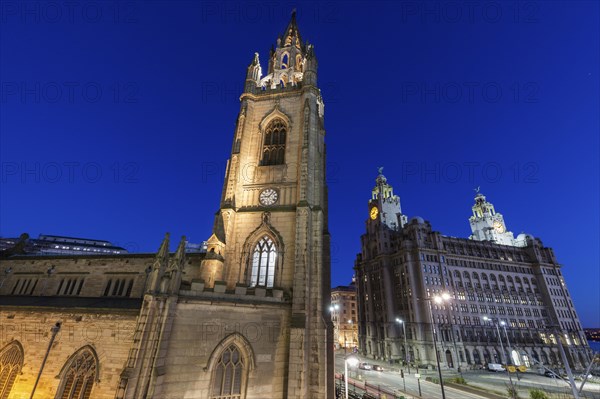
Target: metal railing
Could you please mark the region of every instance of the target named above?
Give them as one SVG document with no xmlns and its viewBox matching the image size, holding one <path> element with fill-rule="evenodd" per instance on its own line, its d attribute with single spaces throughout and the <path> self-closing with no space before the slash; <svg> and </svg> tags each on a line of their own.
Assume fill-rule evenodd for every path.
<svg viewBox="0 0 600 399">
<path fill-rule="evenodd" d="M 370 384 L 365 381 L 357 380 L 352 378 L 348 378 L 348 399 L 418 399 L 419 397 L 408 394 L 399 390 L 392 390 L 387 387 L 383 387 L 377 384 Z M 340 398 L 344 398 L 344 382 L 342 374 L 335 374 L 336 384 L 335 390 L 336 394 L 336 399 Z"/>
</svg>

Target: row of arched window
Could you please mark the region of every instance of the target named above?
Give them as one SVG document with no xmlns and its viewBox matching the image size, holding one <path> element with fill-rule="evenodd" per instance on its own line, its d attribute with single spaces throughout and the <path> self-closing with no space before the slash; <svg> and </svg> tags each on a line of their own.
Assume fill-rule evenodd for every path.
<svg viewBox="0 0 600 399">
<path fill-rule="evenodd" d="M 210 399 L 244 399 L 249 370 L 253 363 L 252 355 L 247 342 L 237 334 L 234 333 L 224 340 L 217 348 L 211 357 Z M 91 399 L 94 385 L 98 380 L 99 360 L 93 348 L 87 345 L 75 352 L 66 362 L 60 374 L 61 380 L 54 399 Z M 17 341 L 13 341 L 0 350 L 0 399 L 7 399 L 24 364 L 24 353 L 22 345 Z"/>
<path fill-rule="evenodd" d="M 61 381 L 54 399 L 90 399 L 94 383 L 98 380 L 97 376 L 98 370 L 98 359 L 93 349 L 89 346 L 84 346 L 72 355 L 66 363 L 61 372 Z M 13 341 L 0 350 L 0 399 L 7 399 L 23 366 L 24 360 L 24 353 L 22 345 L 17 341 Z"/>
<path fill-rule="evenodd" d="M 491 283 L 496 289 L 499 283 L 502 289 L 508 288 L 514 288 L 517 283 L 516 288 L 524 288 L 528 290 L 537 290 L 537 283 L 536 279 L 532 277 L 530 281 L 527 277 L 522 277 L 517 276 L 513 277 L 509 275 L 505 276 L 501 274 L 497 276 L 491 272 L 489 276 L 485 273 L 478 274 L 477 272 L 470 273 L 465 271 L 461 274 L 460 272 L 455 270 L 452 274 L 455 280 L 461 281 L 461 278 L 468 282 L 474 281 L 478 283 L 483 282 L 485 284 Z"/>
</svg>

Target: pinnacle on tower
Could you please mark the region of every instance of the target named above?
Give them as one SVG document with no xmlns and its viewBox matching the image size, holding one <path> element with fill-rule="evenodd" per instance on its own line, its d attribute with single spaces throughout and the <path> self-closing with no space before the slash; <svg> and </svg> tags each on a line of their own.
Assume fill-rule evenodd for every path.
<svg viewBox="0 0 600 399">
<path fill-rule="evenodd" d="M 296 19 L 296 11 L 293 9 L 290 21 L 282 34 L 277 37 L 276 46 L 271 47 L 267 72 L 267 76 L 262 77 L 257 53 L 248 68 L 245 88 L 245 92 L 255 92 L 259 90 L 273 90 L 299 86 L 301 82 L 307 85 L 317 86 L 317 62 L 312 45 L 303 44 Z"/>
<path fill-rule="evenodd" d="M 296 18 L 296 9 L 293 9 L 290 21 L 285 31 L 280 38 L 280 42 L 278 43 L 278 47 L 282 47 L 295 46 L 299 49 L 301 48 L 301 36 L 297 25 Z"/>
</svg>

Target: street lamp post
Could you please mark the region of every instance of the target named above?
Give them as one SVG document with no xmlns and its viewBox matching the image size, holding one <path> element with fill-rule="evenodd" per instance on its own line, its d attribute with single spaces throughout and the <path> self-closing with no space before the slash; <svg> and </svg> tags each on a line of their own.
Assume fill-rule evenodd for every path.
<svg viewBox="0 0 600 399">
<path fill-rule="evenodd" d="M 396 318 L 396 322 L 402 325 L 403 330 L 404 342 L 404 360 L 405 364 L 408 364 L 408 359 L 407 342 L 407 338 L 406 333 L 405 324 L 403 320 L 399 318 Z"/>
<path fill-rule="evenodd" d="M 484 321 L 488 321 L 494 325 L 495 325 L 496 329 L 497 329 L 498 339 L 501 347 L 502 353 L 505 357 L 506 356 L 506 352 L 505 352 L 499 328 L 499 324 L 493 321 L 493 320 L 486 316 L 483 317 Z M 508 374 L 511 387 L 515 388 L 514 387 L 511 374 L 509 370 L 507 369 Z M 501 354 L 500 361 L 501 363 L 502 361 L 502 356 Z M 507 360 L 507 364 L 508 366 L 508 362 Z M 503 325 L 504 326 L 505 322 Z"/>
<path fill-rule="evenodd" d="M 49 342 L 47 350 L 44 357 L 37 377 L 32 390 L 31 394 L 30 399 L 33 399 L 38 384 L 44 368 L 49 354 L 56 336 L 59 332 L 61 328 L 61 322 L 56 322 L 54 326 L 50 329 L 52 334 Z"/>
<path fill-rule="evenodd" d="M 353 323 L 352 319 L 350 319 L 348 320 L 348 324 L 346 327 L 345 336 L 345 341 L 346 339 L 346 331 L 348 330 L 348 326 L 349 326 L 351 335 L 352 338 L 353 330 Z M 345 343 L 345 354 L 346 352 L 347 344 L 347 340 Z"/>
<path fill-rule="evenodd" d="M 427 298 L 426 301 L 428 302 L 430 314 L 434 347 L 440 385 L 442 397 L 442 399 L 446 399 L 441 370 L 440 363 L 439 354 L 437 348 L 437 344 L 435 324 L 433 314 L 431 302 L 432 299 L 437 305 L 450 300 L 450 295 L 447 293 L 442 293 L 444 294 L 434 296 L 433 298 Z"/>
<path fill-rule="evenodd" d="M 348 356 L 350 357 L 345 357 L 344 362 L 344 367 L 345 365 L 344 371 L 345 371 L 344 375 L 345 389 L 345 399 L 348 399 L 348 364 L 349 364 L 354 367 L 358 364 L 358 360 L 359 359 L 354 356 Z"/>
<path fill-rule="evenodd" d="M 499 360 L 500 360 L 500 363 L 502 363 L 502 356 L 504 356 L 506 355 L 501 337 L 498 323 L 493 322 L 489 317 L 485 316 L 483 317 L 484 321 L 488 321 L 496 327 L 498 336 L 498 340 L 500 344 L 502 353 Z"/>
<path fill-rule="evenodd" d="M 504 321 L 500 321 L 500 325 L 502 326 L 506 337 L 507 343 L 507 348 L 509 356 L 509 360 L 508 358 L 507 364 L 513 364 L 512 359 L 512 355 L 511 346 L 507 332 L 506 328 L 506 324 Z"/>
</svg>

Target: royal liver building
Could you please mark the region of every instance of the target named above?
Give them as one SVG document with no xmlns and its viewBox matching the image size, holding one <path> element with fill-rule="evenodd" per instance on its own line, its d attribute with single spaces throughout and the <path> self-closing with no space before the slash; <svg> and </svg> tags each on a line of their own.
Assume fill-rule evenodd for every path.
<svg viewBox="0 0 600 399">
<path fill-rule="evenodd" d="M 401 212 L 400 199 L 380 171 L 369 204 L 369 215 L 366 225 L 367 232 L 361 237 L 362 249 L 355 263 L 359 325 L 359 348 L 365 356 L 425 366 L 436 363 L 432 330 L 437 332 L 437 348 L 443 367 L 454 368 L 488 363 L 557 365 L 561 363 L 560 343 L 571 367 L 578 368 L 588 364 L 590 350 L 562 274 L 561 269 L 552 249 L 544 246 L 540 240 L 524 233 L 515 237 L 507 230 L 503 217 L 478 189 L 469 220 L 473 234 L 467 239 L 447 236 L 432 230 L 431 224 L 419 217 L 409 219 Z M 404 321 L 406 342 L 403 335 L 403 327 L 396 319 Z"/>
<path fill-rule="evenodd" d="M 330 245 L 325 178 L 324 106 L 317 83 L 317 63 L 313 46 L 303 41 L 294 16 L 270 53 L 265 72 L 256 53 L 248 68 L 221 200 L 206 254 L 186 254 L 184 237 L 175 253 L 170 253 L 168 234 L 156 254 L 127 254 L 100 256 L 19 256 L 19 245 L 5 253 L 0 263 L 0 398 L 28 398 L 35 386 L 35 398 L 123 399 L 128 398 L 196 398 L 201 399 L 332 398 L 333 373 L 331 324 L 328 313 L 330 282 Z"/>
</svg>

